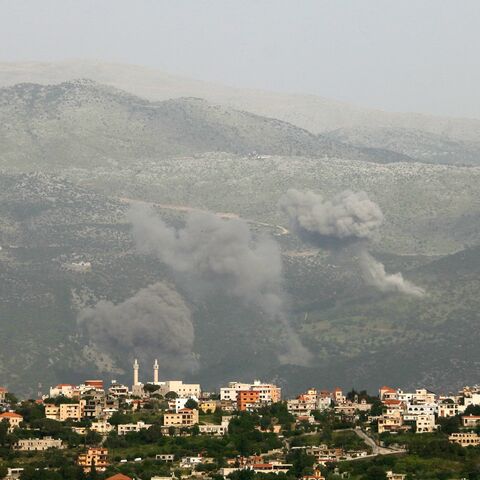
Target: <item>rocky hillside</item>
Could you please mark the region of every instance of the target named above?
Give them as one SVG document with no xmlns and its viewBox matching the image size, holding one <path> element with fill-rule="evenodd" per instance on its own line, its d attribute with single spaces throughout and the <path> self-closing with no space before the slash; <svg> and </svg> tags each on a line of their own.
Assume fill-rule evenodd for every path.
<svg viewBox="0 0 480 480">
<path fill-rule="evenodd" d="M 351 147 L 335 140 L 316 135 L 288 123 L 213 104 L 198 98 L 182 98 L 157 102 L 151 102 L 89 80 L 78 80 L 55 85 L 21 84 L 0 90 L 0 166 L 6 168 L 21 168 L 29 170 L 65 167 L 91 167 L 127 165 L 137 160 L 196 154 L 215 151 L 248 154 L 277 154 L 295 156 L 354 158 L 377 162 L 412 161 L 408 156 L 379 149 Z"/>
<path fill-rule="evenodd" d="M 329 138 L 363 148 L 378 148 L 390 150 L 413 158 L 420 162 L 428 162 L 440 164 L 480 165 L 480 142 L 457 141 L 450 139 L 446 136 L 408 128 L 393 128 L 385 127 L 379 128 L 359 127 L 339 129 L 328 133 Z"/>
</svg>

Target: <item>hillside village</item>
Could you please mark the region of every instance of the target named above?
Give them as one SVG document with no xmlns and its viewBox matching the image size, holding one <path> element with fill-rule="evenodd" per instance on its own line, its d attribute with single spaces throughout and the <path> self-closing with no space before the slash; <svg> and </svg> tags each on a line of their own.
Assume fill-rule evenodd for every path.
<svg viewBox="0 0 480 480">
<path fill-rule="evenodd" d="M 245 480 L 270 478 L 320 480 L 339 478 L 405 480 L 416 478 L 479 478 L 480 446 L 480 386 L 466 387 L 454 394 L 438 394 L 421 387 L 411 392 L 382 385 L 375 397 L 364 391 L 335 389 L 331 391 L 312 388 L 294 398 L 283 398 L 281 386 L 256 380 L 251 383 L 231 381 L 214 392 L 203 391 L 200 384 L 187 384 L 180 380 L 159 380 L 160 364 L 155 360 L 150 381 L 141 382 L 140 364 L 135 359 L 131 387 L 114 381 L 107 385 L 101 380 L 86 380 L 79 385 L 63 384 L 52 386 L 47 394 L 35 399 L 19 400 L 5 388 L 0 388 L 0 479 L 122 479 L 159 480 L 195 478 Z M 428 464 L 430 473 L 428 477 L 422 476 L 422 468 Z M 438 456 L 437 471 L 430 465 Z"/>
</svg>

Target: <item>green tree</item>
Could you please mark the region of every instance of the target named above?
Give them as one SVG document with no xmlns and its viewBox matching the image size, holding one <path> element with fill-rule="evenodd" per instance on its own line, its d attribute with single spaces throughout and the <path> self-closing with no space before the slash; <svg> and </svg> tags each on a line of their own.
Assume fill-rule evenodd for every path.
<svg viewBox="0 0 480 480">
<path fill-rule="evenodd" d="M 198 409 L 198 402 L 191 398 L 189 398 L 185 404 L 185 407 L 191 409 Z"/>
<path fill-rule="evenodd" d="M 387 476 L 385 471 L 382 467 L 378 466 L 372 466 L 367 470 L 366 475 L 364 478 L 366 480 L 387 480 Z"/>
<path fill-rule="evenodd" d="M 151 394 L 159 390 L 160 386 L 161 385 L 158 385 L 147 383 L 143 388 L 145 392 Z"/>
<path fill-rule="evenodd" d="M 5 446 L 7 442 L 7 440 L 9 424 L 7 420 L 3 419 L 0 423 L 0 444 L 1 446 Z"/>
</svg>

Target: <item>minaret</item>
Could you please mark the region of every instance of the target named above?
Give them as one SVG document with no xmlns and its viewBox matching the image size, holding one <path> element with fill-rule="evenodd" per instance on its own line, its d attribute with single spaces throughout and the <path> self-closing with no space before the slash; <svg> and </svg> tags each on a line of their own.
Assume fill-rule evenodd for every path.
<svg viewBox="0 0 480 480">
<path fill-rule="evenodd" d="M 153 367 L 153 382 L 154 384 L 158 384 L 159 382 L 159 364 L 157 359 L 155 359 Z"/>
<path fill-rule="evenodd" d="M 133 385 L 138 385 L 139 383 L 139 364 L 137 359 L 134 360 L 133 369 Z"/>
</svg>

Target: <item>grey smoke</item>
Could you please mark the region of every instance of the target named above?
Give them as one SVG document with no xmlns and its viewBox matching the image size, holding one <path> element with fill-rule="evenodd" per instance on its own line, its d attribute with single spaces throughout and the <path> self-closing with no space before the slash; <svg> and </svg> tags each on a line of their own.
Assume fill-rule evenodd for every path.
<svg viewBox="0 0 480 480">
<path fill-rule="evenodd" d="M 195 370 L 197 366 L 197 361 L 193 354 L 194 328 L 192 323 L 190 310 L 180 295 L 170 285 L 160 282 L 141 289 L 133 296 L 118 304 L 103 300 L 99 301 L 94 307 L 86 309 L 79 313 L 78 321 L 85 329 L 92 342 L 101 349 L 110 354 L 115 355 L 122 352 L 130 357 L 136 356 L 144 363 L 150 364 L 154 358 L 158 358 L 162 366 L 170 373 L 180 373 Z"/>
<path fill-rule="evenodd" d="M 275 325 L 280 328 L 286 350 L 280 357 L 282 363 L 307 364 L 312 356 L 302 344 L 290 325 L 287 317 L 282 284 L 283 279 L 281 253 L 278 244 L 267 236 L 254 237 L 245 221 L 240 219 L 225 220 L 211 213 L 193 212 L 187 216 L 185 226 L 178 229 L 169 226 L 158 217 L 151 209 L 138 204 L 130 210 L 128 217 L 133 227 L 133 234 L 137 248 L 141 253 L 154 255 L 167 265 L 182 278 L 219 289 L 249 305 L 259 307 Z"/>
<path fill-rule="evenodd" d="M 423 289 L 404 279 L 402 273 L 387 274 L 384 265 L 369 254 L 366 250 L 365 243 L 374 237 L 383 221 L 384 217 L 380 207 L 368 197 L 365 191 L 355 192 L 347 190 L 335 196 L 330 200 L 326 200 L 322 195 L 309 191 L 302 192 L 291 188 L 279 201 L 279 205 L 283 212 L 288 216 L 290 223 L 299 236 L 322 247 L 341 248 L 350 242 L 360 245 L 360 265 L 363 277 L 366 283 L 384 292 L 394 291 L 410 295 L 421 296 L 425 293 Z"/>
<path fill-rule="evenodd" d="M 285 195 L 280 199 L 279 206 L 287 215 L 292 225 L 300 235 L 304 233 L 318 236 L 318 240 L 332 238 L 340 240 L 351 239 L 370 239 L 383 222 L 383 213 L 377 204 L 371 200 L 365 192 L 354 192 L 347 190 L 335 196 L 330 200 L 325 199 L 322 195 L 309 191 L 304 192 L 293 189 L 289 189 Z"/>
<path fill-rule="evenodd" d="M 393 274 L 387 274 L 384 265 L 373 257 L 368 252 L 363 251 L 360 256 L 360 264 L 363 277 L 366 283 L 384 292 L 395 291 L 402 293 L 419 297 L 423 296 L 425 292 L 423 289 L 404 279 L 402 274 L 400 272 Z"/>
</svg>

